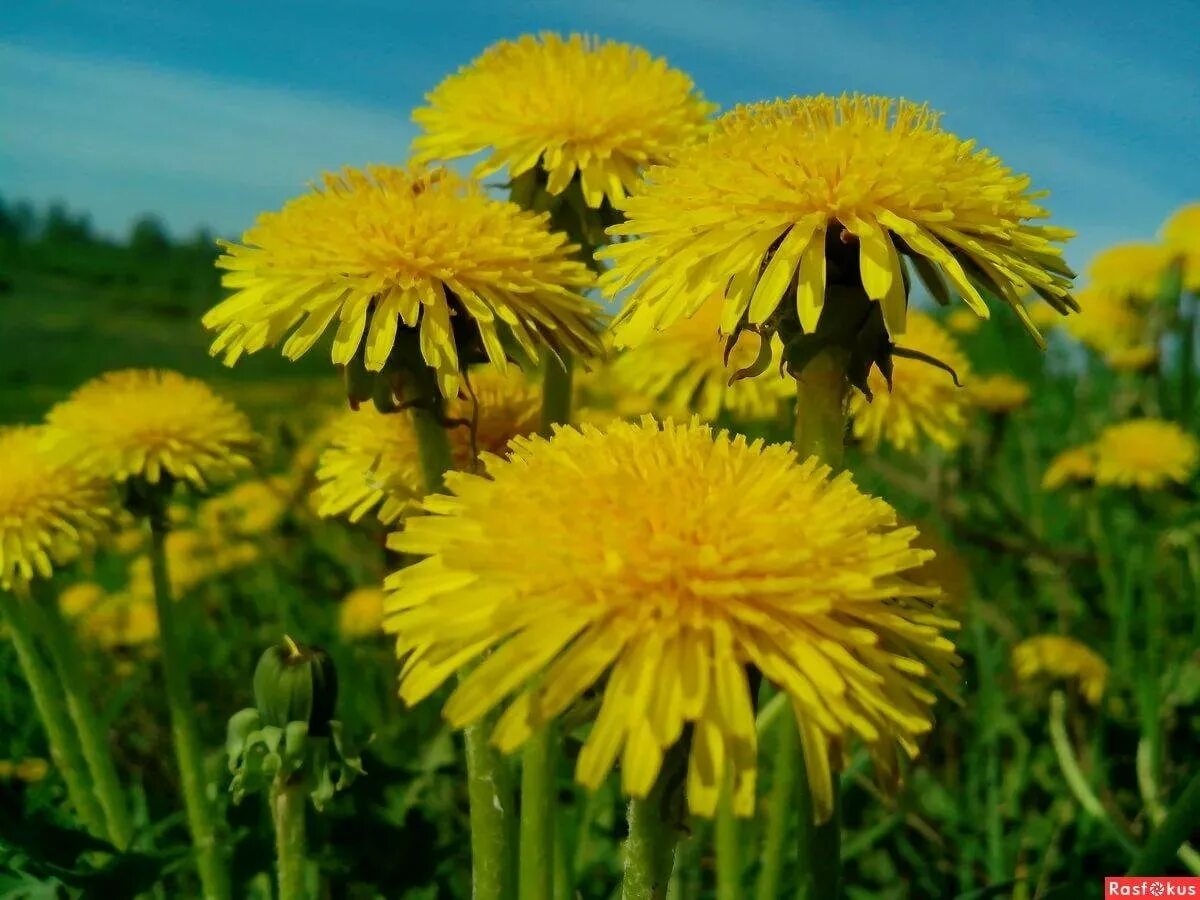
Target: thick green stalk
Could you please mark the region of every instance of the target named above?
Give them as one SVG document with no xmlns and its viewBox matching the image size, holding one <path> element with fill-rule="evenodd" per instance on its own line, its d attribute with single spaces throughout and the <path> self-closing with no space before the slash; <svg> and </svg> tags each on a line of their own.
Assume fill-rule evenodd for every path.
<svg viewBox="0 0 1200 900">
<path fill-rule="evenodd" d="M 761 865 L 757 885 L 757 900 L 774 900 L 779 897 L 786 842 L 793 811 L 798 769 L 799 750 L 798 733 L 792 711 L 784 708 L 781 721 L 776 725 L 772 769 L 772 786 L 767 802 L 767 816 Z"/>
<path fill-rule="evenodd" d="M 85 760 L 72 726 L 65 701 L 51 669 L 36 645 L 32 625 L 23 604 L 27 601 L 0 590 L 0 606 L 24 676 L 29 686 L 36 707 L 47 735 L 52 761 L 65 782 L 69 799 L 87 830 L 97 837 L 110 838 L 103 811 L 98 802 L 87 774 Z"/>
<path fill-rule="evenodd" d="M 306 825 L 305 812 L 306 794 L 302 782 L 272 785 L 270 802 L 276 841 L 278 892 L 279 900 L 304 900 L 307 896 L 305 884 Z"/>
<path fill-rule="evenodd" d="M 553 727 L 546 724 L 526 741 L 522 758 L 519 867 L 519 895 L 522 900 L 550 900 L 553 894 L 555 829 L 555 763 Z"/>
<path fill-rule="evenodd" d="M 149 515 L 151 538 L 150 558 L 159 628 L 160 655 L 177 762 L 179 767 L 186 816 L 196 854 L 196 862 L 204 895 L 207 900 L 224 900 L 230 896 L 229 873 L 217 840 L 214 811 L 208 797 L 202 746 L 193 714 L 194 707 L 187 668 L 188 648 L 176 617 L 175 603 L 172 598 L 165 549 L 167 530 L 160 511 Z"/>
<path fill-rule="evenodd" d="M 802 863 L 797 896 L 800 900 L 834 900 L 838 897 L 840 876 L 840 796 L 837 779 L 833 783 L 833 811 L 828 821 L 819 824 L 815 822 L 813 799 L 803 760 L 803 754 L 797 754 L 799 775 L 797 779 L 798 855 Z"/>
<path fill-rule="evenodd" d="M 450 441 L 440 414 L 440 410 L 431 410 L 415 405 L 410 412 L 417 443 L 419 459 L 427 491 L 431 493 L 438 493 L 444 489 L 446 472 L 453 468 L 453 461 Z"/>
<path fill-rule="evenodd" d="M 1146 875 L 1163 874 L 1200 819 L 1200 772 L 1196 772 L 1162 822 L 1149 837 L 1129 870 L 1129 875 Z"/>
<path fill-rule="evenodd" d="M 624 846 L 624 867 L 621 898 L 625 900 L 661 900 L 665 898 L 672 870 L 675 839 L 674 830 L 663 820 L 664 802 L 663 778 L 661 772 L 656 784 L 646 798 L 629 800 L 627 815 L 629 830 Z"/>
<path fill-rule="evenodd" d="M 547 352 L 543 365 L 541 433 L 548 436 L 552 433 L 551 425 L 568 423 L 570 419 L 572 399 L 574 362 L 573 356 L 567 350 L 560 350 L 561 361 Z"/>
<path fill-rule="evenodd" d="M 742 896 L 742 878 L 743 872 L 742 837 L 740 823 L 734 813 L 730 785 L 726 784 L 718 804 L 715 826 L 716 864 L 716 873 L 717 877 L 716 894 L 718 900 L 739 900 Z"/>
<path fill-rule="evenodd" d="M 59 677 L 70 717 L 74 724 L 84 758 L 94 784 L 96 796 L 102 809 L 110 838 L 116 847 L 123 849 L 129 846 L 133 831 L 129 810 L 102 722 L 88 696 L 88 682 L 82 667 L 79 647 L 56 602 L 50 597 L 47 602 L 38 606 L 37 619 Z"/>
</svg>

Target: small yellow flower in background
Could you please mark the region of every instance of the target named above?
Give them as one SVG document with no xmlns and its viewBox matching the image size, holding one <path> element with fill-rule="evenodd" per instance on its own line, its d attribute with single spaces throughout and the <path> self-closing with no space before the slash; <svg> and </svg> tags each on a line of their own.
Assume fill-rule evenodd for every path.
<svg viewBox="0 0 1200 900">
<path fill-rule="evenodd" d="M 1154 369 L 1159 361 L 1159 351 L 1156 345 L 1139 345 L 1115 349 L 1109 352 L 1105 357 L 1106 362 L 1116 371 L 1125 372 L 1146 372 Z"/>
<path fill-rule="evenodd" d="M 314 494 L 319 516 L 343 516 L 355 523 L 374 509 L 380 522 L 389 526 L 405 515 L 426 492 L 420 465 L 416 436 L 409 416 L 403 412 L 383 414 L 366 407 L 346 413 L 333 431 L 330 446 L 322 453 L 317 473 L 319 485 Z M 539 388 L 514 367 L 504 372 L 488 365 L 471 371 L 470 384 L 478 405 L 465 393 L 446 406 L 446 418 L 456 425 L 449 431 L 454 465 L 462 470 L 472 467 L 471 421 L 475 415 L 475 448 L 480 452 L 501 452 L 513 437 L 535 432 L 540 424 L 541 397 Z"/>
<path fill-rule="evenodd" d="M 1023 681 L 1032 681 L 1042 678 L 1070 681 L 1077 684 L 1081 694 L 1092 705 L 1097 705 L 1103 696 L 1108 676 L 1108 665 L 1095 652 L 1079 642 L 1067 637 L 1052 635 L 1039 635 L 1020 642 L 1012 649 L 1012 663 L 1015 674 Z"/>
<path fill-rule="evenodd" d="M 0 589 L 6 590 L 37 577 L 49 578 L 55 564 L 66 562 L 92 546 L 114 518 L 116 499 L 108 482 L 76 466 L 51 457 L 45 451 L 46 429 L 20 426 L 0 430 Z"/>
<path fill-rule="evenodd" d="M 46 418 L 53 451 L 79 460 L 80 464 L 106 477 L 115 479 L 142 478 L 156 484 L 165 476 L 203 487 L 211 481 L 227 478 L 250 464 L 249 454 L 257 442 L 246 417 L 230 403 L 217 395 L 203 382 L 166 370 L 123 370 L 104 374 L 80 386 L 68 399 L 53 407 Z"/>
<path fill-rule="evenodd" d="M 958 308 L 951 311 L 945 318 L 945 326 L 951 331 L 960 335 L 969 335 L 977 332 L 982 326 L 983 320 L 969 309 Z M 1048 316 L 1057 319 L 1061 317 L 1051 308 L 1037 304 L 1032 308 L 1045 311 Z"/>
<path fill-rule="evenodd" d="M 201 504 L 197 514 L 197 521 L 200 528 L 214 534 L 221 533 L 245 537 L 261 536 L 274 530 L 287 511 L 291 496 L 287 479 L 280 475 L 266 479 L 243 482 Z"/>
<path fill-rule="evenodd" d="M 1041 484 L 1043 490 L 1056 490 L 1069 483 L 1078 482 L 1091 482 L 1095 477 L 1096 462 L 1094 445 L 1089 444 L 1062 451 L 1052 459 L 1043 476 Z"/>
<path fill-rule="evenodd" d="M 80 631 L 84 638 L 103 648 L 146 648 L 155 644 L 159 634 L 157 613 L 153 599 L 126 592 L 107 596 L 101 604 L 86 615 L 80 622 Z"/>
<path fill-rule="evenodd" d="M 1025 309 L 1028 319 L 1040 332 L 1045 333 L 1075 319 L 1075 315 L 1065 317 L 1052 307 L 1039 301 L 1036 295 L 1032 299 L 1025 303 Z"/>
<path fill-rule="evenodd" d="M 169 530 L 165 542 L 165 550 L 173 597 L 179 599 L 206 582 L 253 564 L 262 558 L 262 549 L 257 543 L 221 533 L 216 533 L 194 528 Z M 129 572 L 129 591 L 135 599 L 153 599 L 154 593 L 150 560 L 146 557 L 138 557 L 131 562 Z"/>
<path fill-rule="evenodd" d="M 849 407 L 853 434 L 872 450 L 885 443 L 905 452 L 918 451 L 926 438 L 944 449 L 953 449 L 960 441 L 966 427 L 969 399 L 967 393 L 956 385 L 950 373 L 920 360 L 899 357 L 894 359 L 894 370 L 890 389 L 884 376 L 876 370 L 871 372 L 868 382 L 874 396 L 871 400 L 859 392 L 852 392 Z M 949 334 L 927 314 L 911 311 L 908 316 L 908 329 L 898 344 L 905 348 L 921 352 L 946 364 L 962 379 L 969 373 L 969 362 Z"/>
<path fill-rule="evenodd" d="M 512 179 L 538 165 L 547 173 L 547 192 L 560 195 L 578 172 L 585 202 L 598 209 L 606 197 L 615 206 L 639 183 L 641 167 L 671 161 L 676 149 L 701 135 L 715 106 L 704 101 L 689 77 L 640 48 L 616 42 L 547 33 L 496 43 L 474 61 L 446 79 L 427 96 L 428 106 L 416 110 L 412 117 L 426 132 L 413 142 L 417 161 L 448 160 L 491 149 L 491 156 L 474 171 L 481 178 L 506 169 Z"/>
<path fill-rule="evenodd" d="M 49 772 L 50 767 L 48 762 L 41 758 L 28 758 L 18 761 L 0 760 L 0 781 L 17 780 L 27 783 L 36 783 L 45 779 Z"/>
<path fill-rule="evenodd" d="M 62 612 L 66 617 L 74 619 L 83 617 L 99 606 L 106 596 L 105 590 L 98 584 L 88 581 L 84 581 L 71 585 L 60 592 L 58 599 L 59 606 Z"/>
<path fill-rule="evenodd" d="M 677 322 L 638 346 L 616 356 L 610 364 L 612 380 L 621 392 L 632 396 L 653 398 L 662 414 L 685 418 L 693 411 L 706 420 L 713 420 L 723 411 L 744 420 L 774 419 L 786 402 L 795 402 L 796 381 L 780 373 L 778 365 L 770 366 L 760 374 L 730 382 L 739 371 L 750 368 L 758 355 L 761 339 L 753 335 L 744 336 L 730 353 L 728 367 L 723 360 L 724 347 L 719 333 L 720 301 L 707 302 L 695 316 Z"/>
<path fill-rule="evenodd" d="M 478 360 L 462 358 L 481 343 L 480 354 L 504 368 L 509 337 L 534 361 L 544 348 L 590 357 L 599 350 L 599 307 L 576 292 L 592 284 L 592 275 L 560 233 L 550 232 L 545 218 L 488 196 L 481 187 L 445 170 L 377 166 L 326 175 L 322 186 L 286 204 L 279 212 L 262 214 L 240 243 L 226 243 L 218 265 L 228 271 L 222 282 L 234 292 L 204 316 L 205 327 L 219 332 L 211 350 L 231 365 L 241 356 L 273 345 L 290 332 L 282 353 L 291 360 L 300 357 L 331 327 L 335 328 L 331 361 L 342 366 L 358 359 L 368 372 L 381 372 L 395 352 L 403 366 L 435 368 L 442 393 L 450 398 L 459 392 L 461 367 Z"/>
<path fill-rule="evenodd" d="M 996 414 L 1009 413 L 1027 404 L 1031 396 L 1031 389 L 1027 383 L 1006 373 L 999 373 L 992 375 L 975 375 L 967 385 L 967 395 L 972 405 L 987 412 Z"/>
<path fill-rule="evenodd" d="M 343 639 L 352 640 L 374 636 L 382 633 L 383 628 L 385 592 L 379 587 L 363 587 L 351 591 L 340 603 L 338 615 L 338 627 Z"/>
<path fill-rule="evenodd" d="M 1111 425 L 1103 430 L 1094 444 L 1095 460 L 1095 480 L 1097 484 L 1154 490 L 1172 483 L 1185 483 L 1191 480 L 1200 461 L 1200 441 L 1173 422 L 1151 418 L 1142 418 Z"/>
<path fill-rule="evenodd" d="M 397 635 L 402 698 L 411 705 L 425 698 L 459 670 L 483 656 L 450 696 L 443 713 L 455 728 L 469 725 L 504 703 L 491 739 L 509 752 L 599 682 L 603 702 L 578 760 L 575 777 L 590 789 L 599 786 L 620 756 L 623 791 L 645 797 L 658 775 L 664 754 L 693 725 L 686 795 L 692 812 L 711 817 L 726 775 L 733 777 L 735 813 L 748 816 L 754 807 L 757 740 L 746 666 L 753 665 L 790 698 L 796 713 L 818 814 L 831 812 L 833 771 L 844 763 L 853 736 L 864 741 L 885 781 L 898 777 L 898 748 L 911 756 L 932 724 L 930 680 L 941 680 L 958 658 L 944 632 L 957 624 L 928 610 L 939 591 L 908 578 L 931 554 L 913 547 L 917 529 L 898 526 L 891 506 L 860 492 L 847 473 L 833 478 L 814 458 L 799 464 L 790 448 L 713 431 L 697 423 L 659 425 L 647 416 L 638 424 L 616 422 L 604 430 L 559 428 L 553 438 L 517 438 L 507 458 L 486 457 L 486 475 L 449 472 L 446 495 L 432 495 L 389 543 L 394 549 L 426 558 L 389 576 L 386 628 Z"/>
<path fill-rule="evenodd" d="M 1033 290 L 1064 313 L 1075 307 L 1069 292 L 1072 277 L 1058 247 L 1072 232 L 1032 222 L 1048 217 L 1027 177 L 1015 174 L 990 153 L 941 129 L 939 116 L 924 105 L 878 97 L 848 96 L 798 98 L 741 106 L 720 118 L 711 137 L 681 150 L 673 166 L 654 167 L 622 207 L 628 220 L 608 232 L 638 238 L 600 251 L 615 265 L 600 281 L 609 297 L 631 287 L 631 298 L 615 322 L 618 346 L 636 345 L 655 331 L 693 314 L 716 292 L 724 296 L 721 333 L 732 334 L 741 326 L 772 330 L 776 311 L 793 312 L 805 334 L 815 333 L 825 305 L 844 303 L 839 285 L 854 288 L 880 304 L 890 335 L 904 335 L 907 300 L 900 257 L 904 254 L 941 285 L 943 277 L 981 318 L 989 315 L 979 289 L 992 290 L 1025 318 L 1020 298 Z"/>
<path fill-rule="evenodd" d="M 1129 243 L 1112 246 L 1098 253 L 1088 269 L 1089 280 L 1099 290 L 1110 293 L 1121 299 L 1142 304 L 1152 303 L 1161 293 L 1163 282 L 1171 267 L 1174 255 L 1171 249 L 1165 245 L 1144 243 Z"/>
<path fill-rule="evenodd" d="M 1151 344 L 1150 321 L 1144 309 L 1133 304 L 1119 293 L 1089 286 L 1076 293 L 1081 312 L 1066 320 L 1065 328 L 1074 338 L 1105 358 L 1110 359 L 1134 348 L 1140 348 Z"/>
<path fill-rule="evenodd" d="M 1200 292 L 1200 203 L 1193 203 L 1184 206 L 1173 214 L 1164 225 L 1162 231 L 1163 237 L 1174 258 L 1182 262 L 1183 270 L 1183 284 L 1188 290 Z"/>
</svg>

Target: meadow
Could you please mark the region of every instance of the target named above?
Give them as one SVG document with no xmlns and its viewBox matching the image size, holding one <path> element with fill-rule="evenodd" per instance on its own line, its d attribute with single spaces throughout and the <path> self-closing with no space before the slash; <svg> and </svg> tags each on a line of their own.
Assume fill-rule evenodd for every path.
<svg viewBox="0 0 1200 900">
<path fill-rule="evenodd" d="M 205 235 L 173 241 L 148 217 L 123 241 L 101 240 L 72 212 L 35 210 L 7 198 L 0 206 L 0 426 L 50 424 L 80 386 L 116 369 L 168 369 L 202 382 L 246 415 L 248 439 L 202 480 L 170 470 L 160 493 L 130 474 L 111 518 L 46 577 L 13 578 L 0 660 L 0 897 L 57 897 L 549 897 L 1065 898 L 1101 897 L 1105 875 L 1200 874 L 1200 771 L 1200 540 L 1195 343 L 1200 236 L 1194 205 L 1174 221 L 1193 224 L 1108 253 L 1077 280 L 1080 312 L 1039 316 L 1025 295 L 1014 305 L 986 278 L 989 321 L 965 308 L 952 281 L 917 282 L 916 238 L 901 242 L 909 343 L 899 336 L 852 374 L 831 433 L 821 422 L 811 359 L 797 364 L 786 323 L 754 339 L 783 341 L 787 365 L 738 346 L 723 360 L 716 311 L 667 325 L 645 348 L 573 347 L 575 382 L 545 379 L 506 334 L 503 350 L 525 367 L 501 375 L 457 333 L 466 386 L 445 394 L 446 462 L 476 472 L 479 452 L 507 454 L 509 439 L 543 430 L 549 408 L 596 435 L 649 413 L 784 445 L 825 428 L 813 451 L 895 509 L 900 524 L 878 526 L 918 548 L 881 615 L 948 633 L 954 660 L 910 663 L 937 695 L 929 728 L 893 724 L 905 753 L 883 749 L 871 707 L 849 707 L 833 756 L 832 808 L 823 816 L 812 755 L 798 766 L 796 683 L 746 659 L 759 760 L 749 808 L 722 782 L 709 815 L 673 747 L 701 740 L 703 716 L 654 749 L 648 801 L 637 796 L 632 751 L 593 785 L 580 783 L 605 688 L 600 677 L 548 724 L 536 720 L 521 749 L 489 759 L 500 824 L 481 818 L 471 728 L 453 715 L 454 678 L 397 693 L 423 652 L 438 660 L 437 626 L 415 616 L 417 585 L 387 575 L 413 567 L 437 535 L 419 531 L 429 458 L 405 392 L 421 381 L 410 365 L 382 390 L 358 356 L 334 371 L 335 326 L 294 361 L 267 346 L 226 368 L 208 352 L 217 328 L 200 319 L 247 284 L 220 283 L 241 256 Z M 560 203 L 545 178 L 510 183 L 513 198 L 594 250 L 621 217 L 577 176 Z M 27 627 L 70 727 L 55 734 L 17 633 Z M 649 833 L 669 861 L 664 875 L 636 882 L 641 824 L 634 808 L 660 817 Z M 304 657 L 304 688 L 255 686 L 269 647 L 287 666 Z M 841 698 L 876 682 L 846 661 L 844 673 L 806 681 Z M 831 233 L 823 324 L 836 304 L 838 252 L 869 234 Z M 625 525 L 577 520 L 579 544 Z M 810 639 L 824 647 L 854 630 L 841 619 Z M 481 852 L 507 873 L 481 890 Z M 413 206 L 445 187 L 414 175 Z M 176 756 L 190 728 L 199 752 L 191 769 Z M 312 711 L 329 692 L 326 666 L 336 670 L 336 708 Z M 194 803 L 207 810 L 210 844 L 201 852 Z M 401 647 L 407 630 L 432 629 L 429 645 Z M 108 414 L 129 435 L 140 420 L 134 410 Z M 1047 338 L 1041 350 L 1021 320 L 1031 314 Z M 805 262 L 779 288 L 802 293 Z M 860 563 L 873 574 L 908 552 Z M 626 497 L 632 518 L 654 490 Z M 569 514 L 604 516 L 608 506 L 581 507 Z M 758 483 L 738 486 L 736 497 L 757 497 Z M 779 554 L 802 552 L 781 533 Z M 86 444 L 86 427 L 58 440 Z M 174 622 L 161 629 L 164 594 Z M 294 719 L 308 722 L 292 747 Z"/>
</svg>

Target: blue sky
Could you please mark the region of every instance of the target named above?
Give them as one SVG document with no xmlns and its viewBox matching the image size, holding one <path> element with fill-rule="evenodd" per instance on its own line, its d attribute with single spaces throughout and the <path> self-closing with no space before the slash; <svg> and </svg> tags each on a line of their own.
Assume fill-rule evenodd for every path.
<svg viewBox="0 0 1200 900">
<path fill-rule="evenodd" d="M 403 160 L 413 130 L 408 113 L 438 80 L 495 40 L 537 30 L 581 31 L 641 44 L 689 72 L 707 96 L 721 104 L 795 94 L 862 91 L 926 100 L 945 113 L 945 126 L 988 147 L 1047 190 L 1056 221 L 1081 232 L 1069 255 L 1078 266 L 1106 242 L 1151 237 L 1166 214 L 1200 193 L 1200 1 L 1142 3 L 1049 3 L 743 2 L 715 0 L 407 4 L 377 0 L 260 2 L 124 0 L 7 3 L 0 35 L 0 193 L 43 201 L 58 197 L 91 214 L 100 229 L 119 234 L 140 211 L 156 211 L 176 233 L 206 225 L 222 233 L 240 233 L 260 210 L 276 207 L 322 170 L 353 164 Z"/>
</svg>

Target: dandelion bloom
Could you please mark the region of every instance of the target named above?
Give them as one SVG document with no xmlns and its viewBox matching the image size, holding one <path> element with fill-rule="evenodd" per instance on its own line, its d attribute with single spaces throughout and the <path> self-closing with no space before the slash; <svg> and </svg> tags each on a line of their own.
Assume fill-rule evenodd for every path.
<svg viewBox="0 0 1200 900">
<path fill-rule="evenodd" d="M 1017 677 L 1024 681 L 1032 681 L 1043 677 L 1074 682 L 1078 685 L 1080 692 L 1087 701 L 1095 706 L 1102 699 L 1108 676 L 1108 666 L 1096 653 L 1083 644 L 1068 637 L 1052 635 L 1039 635 L 1020 642 L 1012 649 L 1012 665 Z"/>
<path fill-rule="evenodd" d="M 197 516 L 199 526 L 210 533 L 222 533 L 244 537 L 259 537 L 273 532 L 286 514 L 291 498 L 288 480 L 280 475 L 265 479 L 243 482 L 201 504 Z"/>
<path fill-rule="evenodd" d="M 1142 418 L 1111 425 L 1103 430 L 1094 443 L 1096 484 L 1153 490 L 1165 487 L 1171 483 L 1185 483 L 1191 480 L 1200 461 L 1200 441 L 1173 422 L 1151 418 Z"/>
<path fill-rule="evenodd" d="M 1091 283 L 1101 290 L 1112 294 L 1122 299 L 1145 304 L 1153 302 L 1161 293 L 1164 281 L 1173 262 L 1174 254 L 1169 246 L 1147 243 L 1126 243 L 1112 246 L 1098 253 L 1089 267 L 1088 274 Z"/>
<path fill-rule="evenodd" d="M 107 596 L 103 603 L 85 615 L 80 623 L 80 632 L 88 641 L 105 648 L 125 648 L 144 647 L 155 643 L 159 635 L 157 610 L 153 599 L 125 592 Z"/>
<path fill-rule="evenodd" d="M 384 591 L 377 587 L 363 587 L 352 591 L 344 597 L 339 606 L 338 615 L 338 629 L 343 638 L 347 640 L 354 640 L 381 634 L 384 614 Z"/>
<path fill-rule="evenodd" d="M 82 581 L 69 586 L 60 592 L 58 598 L 59 608 L 66 617 L 74 619 L 83 617 L 101 604 L 106 597 L 106 593 L 101 585 L 88 581 Z"/>
<path fill-rule="evenodd" d="M 1121 372 L 1146 372 L 1154 369 L 1159 361 L 1159 348 L 1151 343 L 1111 350 L 1105 357 L 1105 361 L 1115 370 Z"/>
<path fill-rule="evenodd" d="M 1200 292 L 1200 203 L 1192 203 L 1181 208 L 1172 215 L 1164 225 L 1162 233 L 1165 242 L 1175 259 L 1181 262 L 1183 270 L 1183 283 L 1186 288 L 1194 292 Z"/>
<path fill-rule="evenodd" d="M 941 129 L 938 115 L 922 104 L 857 95 L 783 100 L 742 106 L 720 118 L 709 139 L 682 149 L 674 165 L 653 168 L 623 206 L 627 222 L 610 228 L 610 233 L 638 238 L 600 251 L 615 265 L 600 281 L 609 296 L 632 286 L 631 301 L 616 321 L 618 344 L 635 345 L 653 331 L 694 313 L 714 292 L 724 297 L 721 331 L 731 335 L 741 326 L 770 331 L 780 316 L 795 316 L 805 336 L 817 332 L 823 308 L 844 306 L 862 294 L 879 304 L 890 336 L 904 334 L 907 302 L 903 256 L 945 293 L 945 280 L 980 317 L 989 316 L 981 290 L 1005 299 L 1028 324 L 1020 298 L 1033 290 L 1062 313 L 1075 308 L 1069 292 L 1071 276 L 1058 247 L 1072 232 L 1033 222 L 1048 217 L 1027 177 L 1012 173 L 995 156 Z M 846 311 L 837 308 L 827 319 L 838 320 Z"/>
<path fill-rule="evenodd" d="M 886 378 L 877 370 L 872 371 L 867 382 L 874 399 L 857 392 L 850 397 L 849 412 L 854 436 L 863 441 L 869 450 L 885 443 L 905 452 L 918 450 L 925 438 L 945 449 L 953 449 L 960 441 L 967 423 L 968 395 L 955 384 L 955 377 L 965 377 L 969 369 L 968 361 L 950 335 L 928 315 L 912 311 L 908 318 L 908 329 L 899 342 L 902 347 L 936 359 L 953 370 L 955 375 L 921 360 L 901 357 L 895 359 L 890 389 Z M 802 394 L 798 402 L 805 402 Z"/>
<path fill-rule="evenodd" d="M 977 408 L 993 414 L 1009 413 L 1027 404 L 1031 395 L 1029 384 L 1006 373 L 999 373 L 992 375 L 974 377 L 967 386 L 967 393 L 970 403 Z"/>
<path fill-rule="evenodd" d="M 1078 482 L 1090 482 L 1095 478 L 1096 462 L 1094 445 L 1089 444 L 1067 449 L 1059 453 L 1052 459 L 1043 476 L 1041 484 L 1043 490 L 1056 490 L 1069 483 Z"/>
<path fill-rule="evenodd" d="M 980 317 L 967 308 L 958 308 L 951 311 L 945 318 L 945 325 L 950 331 L 963 336 L 976 333 L 981 327 L 982 323 Z M 1039 305 L 1035 308 L 1048 310 L 1051 316 L 1057 318 L 1057 314 L 1051 309 Z"/>
<path fill-rule="evenodd" d="M 45 429 L 19 426 L 0 430 L 0 589 L 9 590 L 16 584 L 26 583 L 36 577 L 49 578 L 55 564 L 66 561 L 92 545 L 102 530 L 108 527 L 115 514 L 115 498 L 108 482 L 48 455 L 44 449 Z"/>
<path fill-rule="evenodd" d="M 392 524 L 409 512 L 426 491 L 416 435 L 409 415 L 402 413 L 380 414 L 370 407 L 346 413 L 333 431 L 330 445 L 321 455 L 317 472 L 318 487 L 314 495 L 319 516 L 343 516 L 354 523 L 373 510 L 382 524 Z M 454 465 L 458 468 L 471 468 L 474 451 L 500 453 L 513 437 L 534 432 L 540 426 L 541 391 L 514 368 L 503 373 L 492 367 L 479 367 L 471 373 L 471 387 L 475 400 L 463 394 L 446 407 L 446 418 L 456 426 L 449 432 Z"/>
<path fill-rule="evenodd" d="M 255 440 L 249 421 L 236 407 L 213 392 L 204 382 L 171 371 L 130 369 L 106 373 L 84 384 L 66 400 L 53 407 L 47 417 L 52 446 L 98 474 L 118 480 L 141 478 L 156 484 L 165 476 L 205 487 L 209 481 L 226 478 L 248 465 Z"/>
<path fill-rule="evenodd" d="M 412 518 L 391 540 L 392 549 L 426 558 L 388 577 L 387 629 L 397 634 L 402 699 L 415 704 L 479 658 L 448 700 L 443 713 L 454 727 L 466 727 L 508 700 L 491 740 L 509 752 L 598 683 L 604 700 L 578 759 L 575 777 L 589 789 L 600 785 L 620 755 L 623 790 L 644 797 L 656 779 L 665 753 L 692 726 L 686 795 L 692 812 L 711 817 L 726 774 L 733 776 L 735 812 L 748 816 L 753 810 L 757 751 L 754 706 L 746 668 L 753 665 L 790 698 L 796 713 L 817 809 L 822 817 L 831 811 L 833 769 L 844 763 L 850 738 L 863 740 L 885 779 L 898 776 L 898 747 L 911 756 L 932 724 L 930 681 L 944 677 L 957 659 L 944 631 L 957 625 L 928 609 L 938 590 L 907 577 L 933 554 L 913 547 L 917 529 L 898 526 L 892 507 L 859 491 L 847 473 L 834 477 L 814 458 L 799 464 L 789 446 L 768 445 L 692 423 L 659 425 L 647 416 L 638 424 L 615 422 L 607 430 L 559 428 L 551 440 L 538 436 L 513 441 L 509 458 L 486 457 L 486 475 L 449 472 L 446 494 L 425 498 L 426 515 Z"/>
<path fill-rule="evenodd" d="M 1150 321 L 1145 309 L 1132 304 L 1129 299 L 1115 291 L 1089 286 L 1077 293 L 1080 312 L 1066 321 L 1065 329 L 1077 340 L 1106 359 L 1135 347 L 1144 347 L 1152 342 Z"/>
<path fill-rule="evenodd" d="M 414 111 L 413 118 L 426 132 L 413 142 L 417 160 L 447 160 L 491 149 L 491 156 L 474 171 L 481 178 L 505 169 L 513 179 L 538 166 L 546 173 L 546 189 L 554 196 L 563 192 L 577 174 L 587 206 L 598 209 L 606 198 L 615 206 L 638 183 L 641 167 L 671 161 L 676 149 L 701 135 L 715 106 L 704 101 L 688 76 L 636 46 L 572 35 L 566 39 L 549 33 L 496 43 L 470 64 L 447 78 L 426 97 L 429 105 Z"/>
<path fill-rule="evenodd" d="M 612 379 L 622 392 L 637 397 L 652 397 L 665 413 L 685 417 L 691 411 L 710 421 L 724 411 L 742 419 L 773 419 L 778 415 L 785 401 L 795 402 L 796 380 L 783 376 L 774 365 L 753 377 L 737 377 L 740 371 L 751 369 L 759 353 L 762 339 L 748 336 L 733 347 L 726 366 L 719 331 L 720 302 L 709 302 L 693 317 L 675 323 L 638 346 L 616 356 L 610 367 Z"/>
<path fill-rule="evenodd" d="M 239 243 L 222 243 L 226 253 L 217 261 L 233 294 L 204 315 L 204 326 L 219 333 L 211 349 L 228 363 L 279 341 L 289 331 L 282 353 L 291 360 L 302 356 L 336 322 L 331 354 L 335 365 L 360 360 L 368 372 L 381 372 L 395 352 L 403 366 L 427 366 L 436 370 L 443 395 L 457 394 L 462 366 L 481 356 L 504 368 L 509 337 L 534 361 L 542 348 L 591 357 L 599 348 L 598 307 L 578 294 L 593 278 L 562 234 L 550 231 L 545 217 L 488 196 L 482 188 L 446 170 L 377 166 L 325 176 L 323 186 L 287 203 L 279 212 L 263 214 Z"/>
<path fill-rule="evenodd" d="M 180 528 L 169 531 L 164 544 L 172 596 L 182 598 L 203 584 L 255 563 L 262 558 L 262 549 L 257 543 L 239 539 L 235 536 L 221 532 L 210 532 L 195 528 Z M 132 561 L 129 572 L 129 594 L 136 600 L 154 600 L 154 589 L 150 560 L 143 556 Z"/>
</svg>

